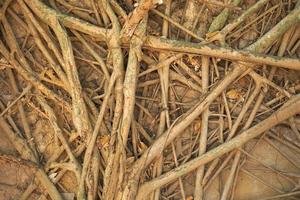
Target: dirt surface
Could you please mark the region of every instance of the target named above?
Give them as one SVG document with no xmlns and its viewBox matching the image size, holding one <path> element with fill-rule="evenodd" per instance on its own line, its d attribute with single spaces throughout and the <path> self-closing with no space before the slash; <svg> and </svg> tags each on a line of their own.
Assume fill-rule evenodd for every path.
<svg viewBox="0 0 300 200">
<path fill-rule="evenodd" d="M 175 199 L 196 200 L 215 200 L 300 199 L 300 0 L 142 0 L 138 1 L 126 0 L 6 0 L 0 1 L 0 200 L 20 199 L 91 200 L 143 200 Z"/>
</svg>

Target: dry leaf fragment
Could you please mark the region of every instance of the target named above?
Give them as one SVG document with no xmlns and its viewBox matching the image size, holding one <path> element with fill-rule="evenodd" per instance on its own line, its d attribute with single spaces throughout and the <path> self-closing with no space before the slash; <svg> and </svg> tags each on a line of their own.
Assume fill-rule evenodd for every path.
<svg viewBox="0 0 300 200">
<path fill-rule="evenodd" d="M 193 196 L 188 196 L 187 198 L 186 196 L 186 200 L 193 200 Z"/>
<path fill-rule="evenodd" d="M 229 90 L 226 94 L 226 95 L 229 99 L 236 100 L 242 98 L 242 96 L 241 92 L 236 89 L 233 89 Z"/>
<path fill-rule="evenodd" d="M 237 81 L 241 87 L 247 87 L 249 83 L 246 77 L 243 77 L 241 78 Z"/>
<path fill-rule="evenodd" d="M 109 146 L 110 139 L 110 135 L 103 135 L 99 137 L 97 143 L 98 148 L 102 149 L 100 148 L 105 148 Z"/>
</svg>

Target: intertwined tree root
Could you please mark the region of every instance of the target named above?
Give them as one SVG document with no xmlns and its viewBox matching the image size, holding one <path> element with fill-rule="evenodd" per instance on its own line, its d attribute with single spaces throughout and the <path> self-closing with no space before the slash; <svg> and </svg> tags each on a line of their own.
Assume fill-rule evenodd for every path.
<svg viewBox="0 0 300 200">
<path fill-rule="evenodd" d="M 243 146 L 252 139 L 259 137 L 264 138 L 267 131 L 280 124 L 287 124 L 299 142 L 300 89 L 298 81 L 288 80 L 280 81 L 276 74 L 300 73 L 300 1 L 274 0 L 245 1 L 241 0 L 215 1 L 189 0 L 178 20 L 174 14 L 181 2 L 173 0 L 141 0 L 137 2 L 109 0 L 90 1 L 38 0 L 7 0 L 2 2 L 0 15 L 1 38 L 0 42 L 1 72 L 15 99 L 9 104 L 3 95 L 0 99 L 0 128 L 19 153 L 20 159 L 1 154 L 0 158 L 35 168 L 35 178 L 20 198 L 27 199 L 33 191 L 39 188 L 52 199 L 59 200 L 63 198 L 57 184 L 68 171 L 72 172 L 77 185 L 76 196 L 77 200 L 92 199 L 114 200 L 119 199 L 161 199 L 165 194 L 163 188 L 171 188 L 175 185 L 179 192 L 178 198 L 186 199 L 183 176 L 195 174 L 193 199 L 203 199 L 207 188 L 227 165 L 231 169 L 221 192 L 220 199 L 233 199 L 237 175 L 250 153 L 244 150 Z M 55 148 L 54 153 L 44 161 L 33 135 L 33 126 L 28 117 L 28 110 L 33 110 L 39 116 L 48 120 L 52 128 Z M 277 196 L 296 199 L 300 192 L 297 186 L 294 190 Z M 291 148 L 299 153 L 300 146 L 293 143 Z M 54 172 L 58 174 L 54 180 L 48 177 Z M 182 138 L 191 138 L 188 143 Z M 213 127 L 212 121 L 217 122 Z"/>
</svg>

